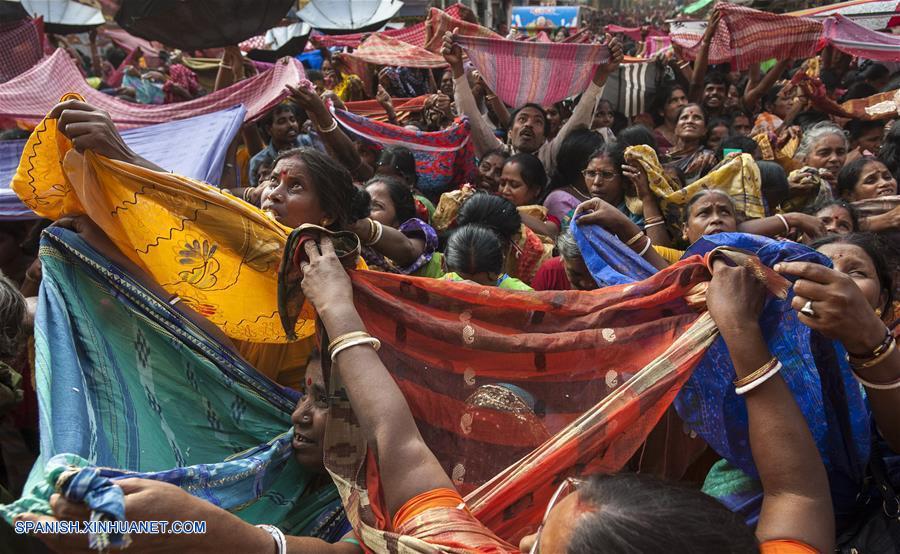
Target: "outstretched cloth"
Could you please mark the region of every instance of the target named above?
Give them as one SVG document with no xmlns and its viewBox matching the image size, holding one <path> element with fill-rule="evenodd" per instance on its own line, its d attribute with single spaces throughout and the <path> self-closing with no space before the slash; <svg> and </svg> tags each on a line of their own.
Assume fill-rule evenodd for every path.
<svg viewBox="0 0 900 554">
<path fill-rule="evenodd" d="M 892 35 L 871 30 L 853 21 L 842 15 L 838 14 L 828 17 L 824 22 L 824 29 L 822 37 L 822 42 L 850 55 L 862 58 L 885 62 L 895 62 L 900 61 L 900 39 Z"/>
<path fill-rule="evenodd" d="M 411 150 L 416 160 L 417 181 L 416 189 L 435 203 L 443 192 L 457 188 L 462 184 L 471 182 L 475 175 L 474 150 L 470 137 L 470 125 L 468 119 L 464 117 L 446 129 L 434 132 L 415 131 L 387 123 L 375 121 L 344 110 L 334 109 L 332 112 L 337 122 L 352 136 L 360 137 L 374 144 L 403 146 Z"/>
<path fill-rule="evenodd" d="M 80 95 L 90 104 L 106 110 L 120 129 L 156 124 L 222 110 L 241 104 L 247 109 L 246 122 L 258 119 L 287 96 L 286 84 L 296 85 L 305 76 L 301 64 L 295 59 L 282 59 L 272 69 L 205 96 L 184 102 L 161 105 L 142 105 L 124 101 L 102 93 L 90 87 L 65 51 L 58 49 L 55 53 L 15 79 L 0 85 L 0 122 L 24 122 L 32 125 L 38 123 L 66 93 L 74 92 Z"/>
<path fill-rule="evenodd" d="M 57 129 L 57 120 L 44 119 L 27 142 L 12 188 L 23 202 L 39 216 L 52 219 L 71 214 L 86 213 L 98 224 L 122 252 L 165 288 L 222 329 L 229 337 L 256 343 L 284 343 L 288 340 L 278 319 L 276 274 L 284 245 L 290 229 L 278 223 L 259 209 L 210 185 L 171 173 L 157 172 L 98 156 L 91 152 L 81 155 L 71 149 L 71 144 Z M 310 311 L 297 323 L 296 334 L 301 338 L 312 336 L 314 329 Z"/>
<path fill-rule="evenodd" d="M 344 106 L 351 112 L 358 115 L 380 121 L 387 121 L 387 113 L 377 100 L 364 100 L 360 101 L 354 101 L 344 102 Z M 423 95 L 411 98 L 392 98 L 391 100 L 398 119 L 402 120 L 407 118 L 412 114 L 420 112 L 424 109 L 425 102 L 431 95 Z"/>
<path fill-rule="evenodd" d="M 593 44 L 529 42 L 473 36 L 457 36 L 457 41 L 484 78 L 489 88 L 509 106 L 516 107 L 529 103 L 545 106 L 582 93 L 590 83 L 597 65 L 606 63 L 609 59 L 609 51 L 605 45 Z"/>
<path fill-rule="evenodd" d="M 386 29 L 379 34 L 419 47 L 424 47 L 426 42 L 425 21 L 399 29 Z M 312 40 L 322 46 L 327 47 L 347 47 L 356 48 L 370 33 L 355 33 L 344 35 L 325 35 L 315 36 Z M 456 3 L 444 10 L 445 13 L 455 18 L 460 17 L 462 4 Z"/>
<path fill-rule="evenodd" d="M 826 16 L 839 14 L 847 17 L 858 16 L 854 18 L 863 26 L 874 31 L 896 26 L 898 22 L 898 0 L 849 0 L 842 2 L 825 4 L 811 8 L 788 12 L 789 15 L 808 18 L 821 18 Z"/>
<path fill-rule="evenodd" d="M 522 533 L 535 531 L 554 488 L 568 475 L 616 471 L 622 467 L 648 435 L 717 332 L 703 306 L 686 302 L 710 277 L 703 261 L 696 257 L 636 284 L 593 291 L 513 292 L 496 288 L 371 272 L 351 272 L 355 302 L 370 333 L 381 340 L 380 356 L 405 395 L 423 438 L 466 499 L 468 507 L 488 528 L 514 544 Z M 340 490 L 356 534 L 374 552 L 424 552 L 429 546 L 410 536 L 397 537 L 373 524 L 370 505 L 380 501 L 369 495 L 377 469 L 366 465 L 366 443 L 332 371 L 331 377 L 335 392 L 326 432 L 326 465 Z"/>
<path fill-rule="evenodd" d="M 447 63 L 441 55 L 428 51 L 421 47 L 409 44 L 381 33 L 376 33 L 365 39 L 356 51 L 343 55 L 359 61 L 379 66 L 399 66 L 430 69 L 447 67 Z"/>
<path fill-rule="evenodd" d="M 718 2 L 714 9 L 721 14 L 721 21 L 710 45 L 709 64 L 730 63 L 733 70 L 744 70 L 753 65 L 773 58 L 782 59 L 804 59 L 814 55 L 822 32 L 822 23 L 812 19 L 769 13 L 724 2 Z M 672 42 L 679 56 L 689 60 L 695 59 L 700 49 L 700 42 L 705 26 L 688 23 L 674 22 L 671 27 Z"/>
<path fill-rule="evenodd" d="M 852 506 L 858 486 L 862 482 L 869 453 L 870 421 L 861 390 L 849 371 L 844 350 L 839 343 L 824 338 L 800 323 L 790 305 L 791 294 L 784 298 L 771 298 L 759 320 L 769 349 L 784 365 L 782 375 L 792 392 L 808 424 L 829 473 L 833 499 L 837 508 Z M 749 447 L 746 405 L 734 392 L 735 373 L 723 341 L 716 340 L 675 400 L 676 409 L 685 423 L 731 464 L 750 476 L 757 474 Z M 573 221 L 572 229 L 586 264 L 598 282 L 625 283 L 641 282 L 652 268 L 635 253 L 601 230 L 580 227 Z M 808 261 L 830 266 L 830 260 L 805 246 L 796 243 L 737 233 L 723 233 L 703 237 L 688 250 L 684 258 L 707 254 L 716 247 L 724 245 L 740 248 L 754 254 L 768 267 L 782 261 Z"/>
<path fill-rule="evenodd" d="M 25 72 L 39 62 L 44 55 L 43 46 L 44 39 L 42 17 L 32 20 L 22 20 L 0 24 L 0 83 L 8 81 Z"/>
<path fill-rule="evenodd" d="M 445 33 L 458 29 L 458 36 L 472 36 L 486 38 L 503 39 L 501 36 L 487 28 L 477 24 L 465 21 L 447 12 L 442 11 L 436 8 L 430 8 L 425 24 L 425 49 L 438 54 L 441 49 Z"/>
<path fill-rule="evenodd" d="M 61 470 L 89 468 L 78 473 L 82 498 L 87 492 L 93 508 L 110 519 L 122 519 L 122 495 L 107 482 L 127 477 L 143 477 L 172 483 L 250 522 L 280 525 L 285 531 L 336 541 L 344 534 L 339 498 L 333 486 L 311 488 L 315 473 L 300 467 L 292 457 L 290 416 L 297 397 L 269 380 L 193 324 L 167 303 L 90 247 L 78 235 L 66 229 L 50 228 L 40 242 L 43 276 L 35 328 L 36 379 L 40 414 L 41 456 L 33 468 L 22 499 L 0 508 L 6 521 L 23 512 L 50 513 L 48 499 L 60 482 Z"/>
</svg>

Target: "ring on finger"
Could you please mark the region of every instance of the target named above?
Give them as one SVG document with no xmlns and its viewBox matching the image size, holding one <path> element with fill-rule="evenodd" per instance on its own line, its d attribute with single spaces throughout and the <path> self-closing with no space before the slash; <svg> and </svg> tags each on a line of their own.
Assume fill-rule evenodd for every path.
<svg viewBox="0 0 900 554">
<path fill-rule="evenodd" d="M 808 300 L 799 311 L 800 313 L 809 317 L 815 317 L 816 315 L 815 311 L 812 305 L 812 300 Z"/>
</svg>

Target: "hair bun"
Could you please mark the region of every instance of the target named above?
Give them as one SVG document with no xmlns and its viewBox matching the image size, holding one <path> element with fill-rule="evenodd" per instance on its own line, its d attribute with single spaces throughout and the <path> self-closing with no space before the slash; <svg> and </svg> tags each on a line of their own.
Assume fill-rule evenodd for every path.
<svg viewBox="0 0 900 554">
<path fill-rule="evenodd" d="M 371 211 L 371 196 L 366 190 L 354 187 L 354 192 L 352 197 L 350 200 L 349 212 L 351 223 L 352 223 L 369 216 Z"/>
</svg>

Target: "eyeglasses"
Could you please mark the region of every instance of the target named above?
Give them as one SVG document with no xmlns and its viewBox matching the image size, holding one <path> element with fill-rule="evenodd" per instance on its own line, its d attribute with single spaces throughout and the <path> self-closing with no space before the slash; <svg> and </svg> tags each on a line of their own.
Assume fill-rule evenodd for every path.
<svg viewBox="0 0 900 554">
<path fill-rule="evenodd" d="M 584 483 L 584 480 L 572 477 L 568 477 L 562 482 L 551 497 L 546 508 L 542 521 L 537 530 L 535 540 L 528 554 L 539 554 L 540 550 L 539 546 L 542 532 L 548 517 L 553 508 L 559 500 L 566 497 Z"/>
<path fill-rule="evenodd" d="M 602 181 L 608 182 L 613 180 L 619 175 L 613 172 L 605 171 L 600 172 L 592 170 L 585 170 L 581 173 L 587 181 L 590 182 L 596 181 L 598 178 Z"/>
</svg>

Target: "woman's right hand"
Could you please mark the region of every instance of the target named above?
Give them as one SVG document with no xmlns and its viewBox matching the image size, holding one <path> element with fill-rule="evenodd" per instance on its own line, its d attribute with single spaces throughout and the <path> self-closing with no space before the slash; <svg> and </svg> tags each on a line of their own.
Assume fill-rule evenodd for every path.
<svg viewBox="0 0 900 554">
<path fill-rule="evenodd" d="M 820 183 L 820 179 L 818 171 L 813 168 L 805 167 L 801 169 L 793 171 L 788 175 L 789 197 L 796 197 L 803 196 L 807 194 L 813 193 Z"/>
<path fill-rule="evenodd" d="M 573 217 L 579 225 L 598 225 L 617 235 L 621 239 L 627 235 L 632 236 L 641 230 L 624 214 L 618 209 L 600 198 L 593 198 L 578 205 L 575 209 Z"/>
<path fill-rule="evenodd" d="M 454 28 L 452 32 L 446 32 L 443 38 L 443 42 L 441 52 L 446 62 L 450 65 L 454 78 L 460 77 L 463 73 L 462 50 L 460 46 L 453 41 L 459 28 Z"/>
<path fill-rule="evenodd" d="M 56 119 L 59 131 L 71 141 L 74 149 L 81 153 L 88 150 L 113 160 L 135 163 L 136 155 L 125 143 L 108 113 L 94 106 L 78 100 L 67 100 L 56 105 L 49 114 L 48 118 Z"/>
<path fill-rule="evenodd" d="M 721 260 L 713 260 L 713 274 L 707 290 L 706 299 L 707 309 L 721 331 L 725 332 L 732 331 L 735 326 L 758 326 L 758 321 L 765 303 L 766 290 L 763 284 L 754 276 L 750 270 L 742 266 L 731 266 Z"/>
<path fill-rule="evenodd" d="M 285 85 L 290 95 L 291 100 L 310 115 L 321 116 L 327 114 L 328 111 L 326 105 L 312 87 L 303 86 L 302 84 L 299 86 Z"/>
<path fill-rule="evenodd" d="M 353 308 L 353 292 L 351 282 L 348 274 L 335 252 L 332 241 L 327 236 L 323 236 L 319 241 L 308 240 L 303 244 L 309 261 L 302 262 L 300 266 L 303 276 L 301 286 L 306 298 L 325 321 L 327 313 L 349 307 Z"/>
</svg>

